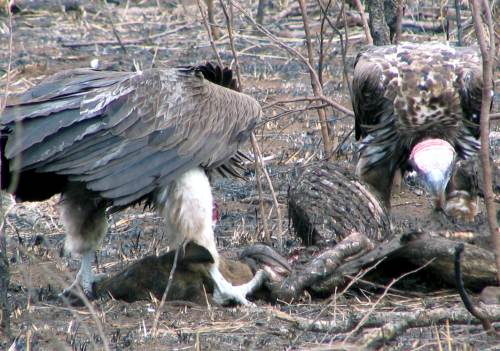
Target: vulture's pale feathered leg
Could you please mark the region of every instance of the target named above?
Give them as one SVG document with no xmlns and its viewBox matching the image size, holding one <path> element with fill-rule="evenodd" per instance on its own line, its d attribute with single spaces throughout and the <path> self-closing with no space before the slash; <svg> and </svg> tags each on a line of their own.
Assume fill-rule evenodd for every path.
<svg viewBox="0 0 500 351">
<path fill-rule="evenodd" d="M 168 186 L 159 191 L 156 201 L 156 205 L 165 219 L 167 230 L 175 246 L 183 245 L 185 243 L 192 241 L 206 248 L 212 255 L 214 262 L 209 270 L 214 283 L 214 301 L 220 304 L 226 304 L 232 301 L 242 304 L 249 304 L 246 295 L 252 292 L 261 285 L 265 277 L 263 271 L 259 271 L 250 282 L 239 286 L 234 286 L 224 278 L 219 269 L 219 259 L 212 224 L 213 199 L 209 181 L 203 169 L 195 168 L 185 173 L 174 181 Z"/>
<path fill-rule="evenodd" d="M 92 270 L 92 261 L 94 257 L 96 249 L 102 240 L 107 230 L 107 222 L 105 212 L 106 206 L 105 202 L 91 194 L 83 185 L 77 184 L 72 184 L 66 191 L 62 193 L 61 202 L 61 215 L 62 221 L 67 233 L 65 246 L 68 251 L 81 257 L 81 265 L 75 279 L 72 284 L 63 291 L 63 294 L 68 294 L 75 286 L 79 284 L 87 296 L 93 297 L 93 284 L 96 278 Z"/>
</svg>

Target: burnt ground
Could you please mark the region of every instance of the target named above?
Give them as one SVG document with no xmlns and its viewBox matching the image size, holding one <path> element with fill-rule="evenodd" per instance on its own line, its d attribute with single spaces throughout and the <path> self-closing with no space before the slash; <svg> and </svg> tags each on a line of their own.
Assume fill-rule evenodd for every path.
<svg viewBox="0 0 500 351">
<path fill-rule="evenodd" d="M 374 307 L 383 290 L 358 284 L 345 293 L 326 300 L 305 300 L 289 305 L 271 305 L 258 300 L 255 308 L 236 308 L 175 303 L 167 303 L 161 312 L 157 331 L 153 332 L 153 322 L 158 306 L 158 301 L 144 301 L 131 304 L 115 300 L 97 301 L 86 307 L 69 307 L 57 298 L 57 293 L 72 280 L 78 268 L 78 260 L 63 255 L 64 232 L 59 220 L 56 197 L 42 203 L 3 204 L 9 209 L 6 224 L 11 274 L 9 297 L 12 308 L 12 333 L 18 340 L 16 350 L 99 350 L 109 345 L 110 349 L 318 349 L 358 349 L 353 344 L 359 335 L 346 337 L 348 333 L 302 331 L 291 323 L 278 318 L 276 311 L 313 319 L 321 313 L 321 319 L 345 320 L 350 312 L 387 311 L 419 311 L 441 307 L 458 308 L 462 303 L 454 290 L 423 280 L 407 281 L 396 290 L 392 290 Z M 99 59 L 100 67 L 125 70 L 197 63 L 215 59 L 195 2 L 168 2 L 159 7 L 155 1 L 125 2 L 119 5 L 82 2 L 80 9 L 64 12 L 58 7 L 44 7 L 16 14 L 12 18 L 12 50 L 9 50 L 9 20 L 4 14 L 0 19 L 0 91 L 19 92 L 31 87 L 45 77 L 62 69 L 89 66 L 93 59 Z M 271 159 L 267 164 L 280 204 L 283 221 L 279 224 L 274 210 L 269 219 L 273 244 L 285 256 L 300 245 L 288 228 L 286 212 L 286 193 L 295 169 L 322 156 L 321 135 L 315 110 L 304 110 L 305 104 L 281 104 L 265 109 L 265 118 L 271 120 L 258 129 L 257 134 L 263 154 Z M 299 61 L 261 35 L 235 11 L 236 48 L 239 54 L 245 92 L 254 96 L 265 106 L 277 100 L 312 95 L 307 70 Z M 161 219 L 151 210 L 135 207 L 109 217 L 110 229 L 96 257 L 100 273 L 113 274 L 139 258 L 168 250 L 168 235 L 163 231 Z M 216 178 L 214 185 L 216 198 L 222 210 L 222 219 L 216 230 L 219 251 L 232 258 L 247 245 L 262 240 L 261 223 L 257 221 L 258 203 L 254 172 L 250 169 L 247 182 Z M 500 348 L 500 343 L 487 338 L 478 324 L 459 326 L 447 325 L 412 329 L 383 347 L 388 350 L 492 350 Z M 466 238 L 487 236 L 484 212 L 471 224 L 452 224 L 433 215 L 427 198 L 415 187 L 405 187 L 393 200 L 394 225 L 402 230 L 419 227 L 450 235 L 458 233 Z M 325 93 L 350 109 L 347 88 L 342 78 L 343 65 L 337 37 L 328 29 L 324 77 Z M 277 16 L 279 9 L 274 8 L 265 20 L 265 25 L 287 45 L 304 52 L 302 21 L 297 13 L 281 18 Z M 329 122 L 341 141 L 351 131 L 353 120 L 327 108 Z M 350 27 L 346 68 L 350 72 L 356 53 L 363 45 L 364 36 L 360 27 Z M 352 135 L 339 148 L 338 161 L 351 167 L 354 145 Z M 233 62 L 228 39 L 225 35 L 216 42 L 224 62 Z M 444 34 L 406 34 L 403 39 L 409 41 L 444 40 Z M 318 12 L 311 11 L 314 38 L 318 32 Z M 273 205 L 265 184 L 264 198 L 268 214 Z M 499 125 L 495 123 L 492 127 L 493 138 L 498 145 Z M 222 11 L 217 10 L 216 20 L 223 25 Z M 0 349 L 10 348 L 6 340 L 0 340 Z"/>
</svg>

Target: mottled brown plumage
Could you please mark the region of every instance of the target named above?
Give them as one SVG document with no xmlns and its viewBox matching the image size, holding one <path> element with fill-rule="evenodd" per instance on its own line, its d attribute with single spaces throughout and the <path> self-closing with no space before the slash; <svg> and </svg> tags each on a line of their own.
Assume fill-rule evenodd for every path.
<svg viewBox="0 0 500 351">
<path fill-rule="evenodd" d="M 453 48 L 441 43 L 406 44 L 397 46 L 373 47 L 358 55 L 355 65 L 353 81 L 353 106 L 355 114 L 355 129 L 356 139 L 361 141 L 359 159 L 356 172 L 359 176 L 378 190 L 388 206 L 390 201 L 390 190 L 395 171 L 399 168 L 404 170 L 409 166 L 407 162 L 415 145 L 427 139 L 439 139 L 451 144 L 459 158 L 466 158 L 476 153 L 479 147 L 479 127 L 482 84 L 481 61 L 477 50 L 470 48 Z"/>
</svg>

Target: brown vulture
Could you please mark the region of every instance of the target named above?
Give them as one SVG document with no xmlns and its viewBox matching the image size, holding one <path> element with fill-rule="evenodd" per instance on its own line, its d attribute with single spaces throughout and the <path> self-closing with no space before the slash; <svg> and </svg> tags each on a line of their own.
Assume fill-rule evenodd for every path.
<svg viewBox="0 0 500 351">
<path fill-rule="evenodd" d="M 0 134 L 1 150 L 1 188 L 15 195 L 17 201 L 39 201 L 61 193 L 61 217 L 67 233 L 66 246 L 70 251 L 81 256 L 81 266 L 75 280 L 65 293 L 79 283 L 87 296 L 91 297 L 94 279 L 91 265 L 94 252 L 107 230 L 106 209 L 117 210 L 143 201 L 153 205 L 164 218 L 167 232 L 175 244 L 180 245 L 191 241 L 206 248 L 215 260 L 209 271 L 215 286 L 215 299 L 222 304 L 231 301 L 247 304 L 246 296 L 263 278 L 262 272 L 258 273 L 250 283 L 233 287 L 221 274 L 218 267 L 219 262 L 212 224 L 213 200 L 207 172 L 217 170 L 235 175 L 240 159 L 238 147 L 248 139 L 262 113 L 259 103 L 251 97 L 238 92 L 230 70 L 207 64 L 202 66 L 147 70 L 135 72 L 119 72 L 78 69 L 58 73 L 20 95 L 11 96 L 1 116 Z"/>
<path fill-rule="evenodd" d="M 458 159 L 465 159 L 476 153 L 480 146 L 479 127 L 482 92 L 482 75 L 481 60 L 477 51 L 471 48 L 454 48 L 442 43 L 406 44 L 395 46 L 372 47 L 358 55 L 355 64 L 352 88 L 356 139 L 360 140 L 359 157 L 356 170 L 358 176 L 378 190 L 382 199 L 389 208 L 392 183 L 396 170 L 414 169 L 432 198 L 436 209 L 443 209 L 446 213 L 465 212 L 465 217 L 472 215 L 467 213 L 473 206 L 468 206 L 462 201 L 446 201 L 453 197 L 463 196 L 472 200 L 468 193 L 471 189 L 461 189 L 454 181 L 455 165 Z M 460 209 L 450 208 L 459 205 Z"/>
</svg>

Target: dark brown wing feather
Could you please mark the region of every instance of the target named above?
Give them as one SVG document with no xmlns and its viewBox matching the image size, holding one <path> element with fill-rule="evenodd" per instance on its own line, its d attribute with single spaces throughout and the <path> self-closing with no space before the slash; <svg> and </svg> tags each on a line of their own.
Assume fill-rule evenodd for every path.
<svg viewBox="0 0 500 351">
<path fill-rule="evenodd" d="M 142 198 L 191 168 L 201 166 L 210 169 L 224 165 L 224 170 L 233 169 L 226 164 L 235 154 L 239 145 L 245 142 L 262 114 L 259 104 L 250 97 L 211 82 L 203 77 L 212 73 L 208 78 L 227 84 L 232 82 L 230 73 L 207 65 L 202 67 L 192 67 L 160 70 L 154 69 L 136 73 L 110 72 L 83 70 L 64 72 L 21 95 L 11 99 L 2 116 L 2 160 L 10 164 L 10 174 L 15 172 L 13 159 L 19 159 L 17 171 L 21 173 L 21 181 L 15 192 L 29 199 L 38 195 L 24 193 L 22 187 L 28 181 L 36 181 L 40 174 L 49 174 L 85 183 L 87 187 L 118 206 L 126 205 Z M 2 171 L 2 188 L 8 188 L 10 181 Z"/>
</svg>

